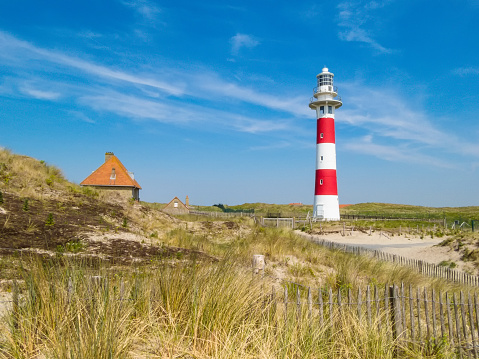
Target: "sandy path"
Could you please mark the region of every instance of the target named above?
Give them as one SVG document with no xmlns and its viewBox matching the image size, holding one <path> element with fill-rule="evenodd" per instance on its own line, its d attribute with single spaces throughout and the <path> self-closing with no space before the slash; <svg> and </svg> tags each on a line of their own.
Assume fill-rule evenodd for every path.
<svg viewBox="0 0 479 359">
<path fill-rule="evenodd" d="M 456 263 L 461 270 L 465 269 L 466 264 L 460 260 L 460 254 L 449 247 L 435 246 L 446 238 L 434 238 L 426 237 L 422 239 L 418 236 L 406 235 L 398 236 L 398 235 L 387 238 L 379 232 L 374 232 L 370 235 L 357 231 L 347 234 L 346 236 L 336 233 L 312 236 L 302 232 L 298 231 L 296 232 L 307 238 L 320 239 L 331 241 L 336 243 L 362 247 L 375 250 L 379 250 L 388 253 L 394 254 L 413 259 L 422 260 L 429 263 L 439 264 L 442 261 L 452 261 Z"/>
</svg>

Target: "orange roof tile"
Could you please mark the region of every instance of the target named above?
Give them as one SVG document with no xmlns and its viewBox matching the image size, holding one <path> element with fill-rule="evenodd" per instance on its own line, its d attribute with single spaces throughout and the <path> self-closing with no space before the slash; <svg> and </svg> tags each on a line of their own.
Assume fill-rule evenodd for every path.
<svg viewBox="0 0 479 359">
<path fill-rule="evenodd" d="M 136 180 L 135 180 L 129 175 L 127 170 L 121 162 L 115 155 L 111 155 L 111 157 L 105 162 L 96 170 L 80 183 L 80 185 L 110 186 L 122 186 L 135 187 L 141 189 L 141 187 Z M 113 170 L 115 168 L 114 175 L 112 177 Z"/>
</svg>

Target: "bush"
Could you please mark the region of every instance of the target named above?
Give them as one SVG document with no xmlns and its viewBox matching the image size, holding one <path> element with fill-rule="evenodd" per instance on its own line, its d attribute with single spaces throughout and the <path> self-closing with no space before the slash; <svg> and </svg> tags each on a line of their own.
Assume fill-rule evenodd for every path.
<svg viewBox="0 0 479 359">
<path fill-rule="evenodd" d="M 29 203 L 28 199 L 26 199 L 24 200 L 23 209 L 22 207 L 23 211 L 28 211 L 29 209 Z"/>
<path fill-rule="evenodd" d="M 53 226 L 55 222 L 54 221 L 52 212 L 51 214 L 50 212 L 45 223 L 45 226 Z"/>
</svg>

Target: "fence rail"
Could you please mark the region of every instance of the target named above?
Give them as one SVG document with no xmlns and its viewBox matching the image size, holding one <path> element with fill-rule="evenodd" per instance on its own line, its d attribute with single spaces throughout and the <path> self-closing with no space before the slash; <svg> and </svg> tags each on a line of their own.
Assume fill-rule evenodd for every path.
<svg viewBox="0 0 479 359">
<path fill-rule="evenodd" d="M 207 216 L 211 217 L 220 218 L 243 217 L 254 217 L 254 214 L 246 212 L 218 212 L 198 211 L 190 210 L 189 214 Z"/>
</svg>

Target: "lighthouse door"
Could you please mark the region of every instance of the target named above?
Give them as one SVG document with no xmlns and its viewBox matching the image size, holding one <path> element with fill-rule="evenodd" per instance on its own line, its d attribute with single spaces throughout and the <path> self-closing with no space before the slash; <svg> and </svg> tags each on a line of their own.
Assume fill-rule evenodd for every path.
<svg viewBox="0 0 479 359">
<path fill-rule="evenodd" d="M 316 206 L 316 216 L 314 217 L 320 218 L 324 218 L 324 214 L 323 205 L 321 204 Z"/>
</svg>

